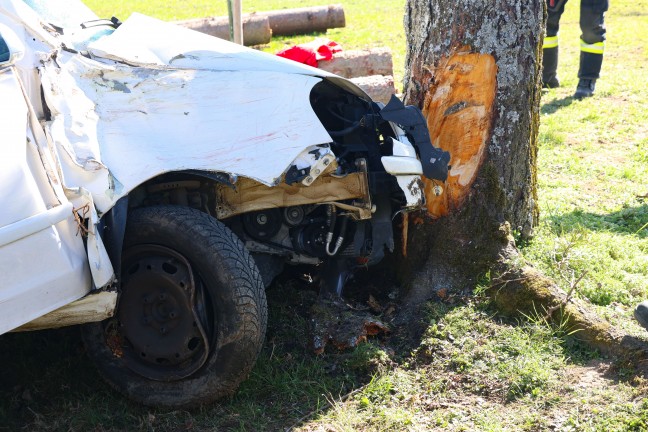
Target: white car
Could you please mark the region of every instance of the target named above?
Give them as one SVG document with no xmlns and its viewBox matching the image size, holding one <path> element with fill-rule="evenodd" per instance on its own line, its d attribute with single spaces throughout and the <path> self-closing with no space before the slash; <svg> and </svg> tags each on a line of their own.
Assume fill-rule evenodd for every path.
<svg viewBox="0 0 648 432">
<path fill-rule="evenodd" d="M 79 1 L 0 0 L 0 188 L 4 197 L 0 213 L 0 333 L 81 324 L 86 348 L 108 383 L 134 400 L 149 405 L 179 407 L 210 402 L 235 391 L 251 370 L 264 341 L 267 311 L 264 289 L 286 264 L 310 264 L 320 266 L 323 290 L 340 295 L 346 274 L 356 267 L 375 264 L 393 244 L 392 219 L 395 213 L 422 207 L 421 175 L 445 181 L 449 155 L 432 146 L 421 111 L 394 99 L 385 107 L 375 103 L 349 80 L 135 13 L 126 21 L 100 19 Z"/>
</svg>

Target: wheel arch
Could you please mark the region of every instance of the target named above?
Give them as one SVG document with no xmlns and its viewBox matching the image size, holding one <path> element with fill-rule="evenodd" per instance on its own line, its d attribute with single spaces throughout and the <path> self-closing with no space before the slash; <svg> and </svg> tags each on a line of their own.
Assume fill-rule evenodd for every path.
<svg viewBox="0 0 648 432">
<path fill-rule="evenodd" d="M 187 185 L 183 182 L 199 182 L 202 188 L 224 184 L 231 185 L 236 178 L 232 173 L 214 172 L 189 169 L 160 174 L 136 186 L 117 200 L 113 206 L 100 219 L 99 231 L 114 269 L 117 280 L 118 287 L 121 287 L 121 269 L 122 251 L 124 243 L 129 213 L 132 209 L 158 204 L 146 202 L 151 194 L 147 191 L 151 186 L 160 185 L 168 185 L 164 190 L 169 192 Z M 216 195 L 214 191 L 209 199 L 216 201 Z M 202 211 L 206 210 L 201 207 L 195 207 Z M 174 182 L 178 187 L 173 187 Z M 178 204 L 176 201 L 171 204 Z M 216 190 L 212 187 L 211 191 Z"/>
</svg>

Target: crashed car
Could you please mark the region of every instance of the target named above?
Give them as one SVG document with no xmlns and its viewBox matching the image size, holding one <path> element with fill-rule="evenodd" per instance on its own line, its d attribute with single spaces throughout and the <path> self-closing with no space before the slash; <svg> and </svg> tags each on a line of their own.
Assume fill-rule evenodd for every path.
<svg viewBox="0 0 648 432">
<path fill-rule="evenodd" d="M 375 103 L 349 80 L 135 13 L 125 21 L 99 18 L 79 1 L 0 0 L 0 187 L 4 193 L 0 215 L 0 333 L 82 324 L 83 342 L 103 377 L 115 388 L 135 401 L 149 405 L 175 407 L 206 403 L 232 393 L 251 371 L 263 343 L 267 316 L 265 288 L 286 264 L 309 264 L 321 271 L 321 290 L 339 296 L 346 278 L 355 268 L 373 265 L 393 246 L 392 220 L 396 213 L 420 208 L 424 199 L 420 176 L 445 181 L 449 156 L 431 145 L 423 114 L 395 98 L 386 106 Z"/>
</svg>

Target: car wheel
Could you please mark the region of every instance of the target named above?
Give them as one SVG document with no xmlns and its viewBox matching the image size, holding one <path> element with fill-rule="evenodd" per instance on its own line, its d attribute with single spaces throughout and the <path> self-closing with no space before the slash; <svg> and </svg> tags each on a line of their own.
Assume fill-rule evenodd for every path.
<svg viewBox="0 0 648 432">
<path fill-rule="evenodd" d="M 171 206 L 157 206 L 138 209 L 129 214 L 122 258 L 122 285 L 115 316 L 102 322 L 83 325 L 82 333 L 88 354 L 96 363 L 101 375 L 116 389 L 135 401 L 151 406 L 176 407 L 190 407 L 210 402 L 233 393 L 250 372 L 262 347 L 266 329 L 267 307 L 264 287 L 255 263 L 238 238 L 222 223 L 204 213 L 190 208 Z"/>
</svg>

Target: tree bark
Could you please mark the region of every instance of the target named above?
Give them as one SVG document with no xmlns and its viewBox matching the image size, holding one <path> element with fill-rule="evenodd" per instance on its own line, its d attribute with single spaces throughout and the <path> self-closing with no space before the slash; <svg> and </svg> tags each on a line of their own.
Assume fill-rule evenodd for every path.
<svg viewBox="0 0 648 432">
<path fill-rule="evenodd" d="M 409 222 L 407 249 L 409 268 L 424 268 L 414 279 L 408 303 L 417 304 L 429 291 L 450 287 L 468 289 L 491 268 L 498 256 L 502 226 L 507 222 L 523 236 L 530 236 L 538 218 L 535 171 L 539 115 L 540 77 L 539 70 L 544 13 L 542 0 L 525 0 L 511 4 L 505 0 L 470 2 L 455 2 L 448 0 L 409 0 L 406 7 L 405 23 L 408 47 L 404 87 L 406 102 L 421 107 L 427 120 L 433 145 L 451 152 L 449 177 L 445 184 L 426 180 L 427 212 Z M 434 186 L 442 186 L 443 192 L 439 197 L 433 192 Z M 420 257 L 427 257 L 425 264 Z"/>
<path fill-rule="evenodd" d="M 503 0 L 459 2 L 448 0 L 408 0 L 405 19 L 408 49 L 406 60 L 405 93 L 407 103 L 421 107 L 426 118 L 433 144 L 451 152 L 449 178 L 443 185 L 430 181 L 426 181 L 427 210 L 403 222 L 403 251 L 407 256 L 399 265 L 401 275 L 410 288 L 400 313 L 400 322 L 406 322 L 419 306 L 443 290 L 471 292 L 481 278 L 490 275 L 492 282 L 488 292 L 500 313 L 511 316 L 538 313 L 547 315 L 547 319 L 566 323 L 579 339 L 606 353 L 626 357 L 639 366 L 647 365 L 648 349 L 645 343 L 623 334 L 595 314 L 587 302 L 572 298 L 549 279 L 527 264 L 515 246 L 512 233 L 517 232 L 522 238 L 531 236 L 538 219 L 536 180 L 537 137 L 539 124 L 541 41 L 544 25 L 544 0 L 528 0 L 510 2 Z M 434 186 L 443 186 L 443 193 L 438 197 Z"/>
</svg>

